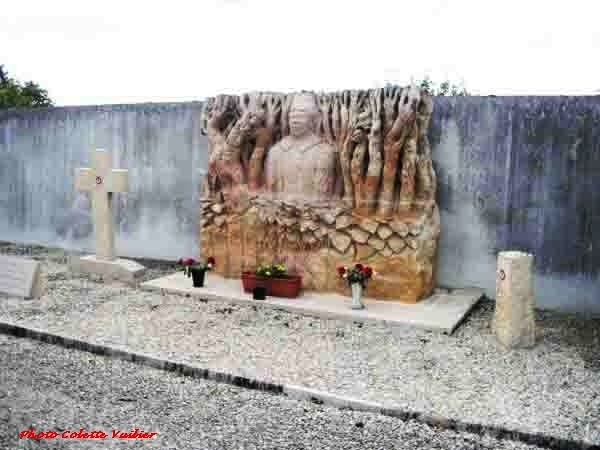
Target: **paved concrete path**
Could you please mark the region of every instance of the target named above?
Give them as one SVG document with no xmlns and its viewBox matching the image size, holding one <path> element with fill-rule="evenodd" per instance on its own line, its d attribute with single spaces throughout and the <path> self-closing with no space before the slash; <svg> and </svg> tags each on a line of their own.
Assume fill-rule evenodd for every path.
<svg viewBox="0 0 600 450">
<path fill-rule="evenodd" d="M 121 361 L 33 341 L 0 335 L 0 449 L 115 449 L 127 448 L 173 450 L 265 449 L 312 449 L 347 450 L 372 448 L 417 450 L 424 449 L 534 450 L 538 447 L 471 434 L 438 429 L 413 421 L 404 421 L 375 414 L 347 411 L 270 394 L 182 376 Z M 32 428 L 37 433 L 41 431 L 56 431 L 60 436 L 38 440 L 19 439 L 20 432 Z M 112 438 L 115 430 L 128 433 L 136 429 L 139 436 L 142 432 L 157 433 L 152 439 Z M 105 438 L 62 438 L 63 433 L 79 432 L 82 427 L 84 432 L 101 431 L 107 434 Z"/>
</svg>

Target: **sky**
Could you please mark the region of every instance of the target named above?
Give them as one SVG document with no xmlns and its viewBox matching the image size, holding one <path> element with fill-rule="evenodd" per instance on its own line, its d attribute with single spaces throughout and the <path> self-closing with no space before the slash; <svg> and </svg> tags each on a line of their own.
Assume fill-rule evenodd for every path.
<svg viewBox="0 0 600 450">
<path fill-rule="evenodd" d="M 599 0 L 504 0 L 500 1 L 482 0 L 389 0 L 347 1 L 329 0 L 190 0 L 103 0 L 99 2 L 64 0 L 0 0 L 0 64 L 4 64 L 10 75 L 23 81 L 33 80 L 46 89 L 57 105 L 73 105 L 184 101 L 198 100 L 218 94 L 260 90 L 287 91 L 302 89 L 327 90 L 380 87 L 387 82 L 402 84 L 428 76 L 433 80 L 462 82 L 471 93 L 482 95 L 568 95 L 600 93 L 600 28 L 596 23 L 600 14 Z"/>
</svg>

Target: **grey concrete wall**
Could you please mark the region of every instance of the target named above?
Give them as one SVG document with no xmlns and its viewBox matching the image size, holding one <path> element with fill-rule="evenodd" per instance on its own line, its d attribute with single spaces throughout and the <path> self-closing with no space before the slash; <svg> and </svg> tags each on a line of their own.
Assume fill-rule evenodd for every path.
<svg viewBox="0 0 600 450">
<path fill-rule="evenodd" d="M 600 241 L 594 238 L 600 231 L 600 97 L 468 97 L 464 98 L 436 98 L 430 134 L 438 180 L 438 199 L 442 214 L 442 233 L 437 278 L 440 285 L 455 286 L 473 285 L 485 288 L 490 297 L 494 297 L 496 253 L 504 249 L 522 249 L 536 254 L 536 288 L 540 305 L 565 309 L 600 312 Z M 121 255 L 172 258 L 197 252 L 197 199 L 200 174 L 206 167 L 206 139 L 200 135 L 200 103 L 56 108 L 40 111 L 0 113 L 0 240 L 39 242 L 86 250 L 92 250 L 87 196 L 72 192 L 75 168 L 88 165 L 91 148 L 112 149 L 116 166 L 130 169 L 130 194 L 115 196 L 115 219 L 118 228 L 117 249 Z"/>
<path fill-rule="evenodd" d="M 496 97 L 437 98 L 430 133 L 438 181 L 438 198 L 442 214 L 441 250 L 438 277 L 439 284 L 456 285 L 469 284 L 486 288 L 489 296 L 494 297 L 496 255 L 499 250 L 516 249 L 532 252 L 535 256 L 536 275 L 535 284 L 539 303 L 545 306 L 584 311 L 600 312 L 600 96 L 587 97 Z"/>
<path fill-rule="evenodd" d="M 75 169 L 90 165 L 90 152 L 97 147 L 112 150 L 114 166 L 130 170 L 130 193 L 116 194 L 113 201 L 117 233 L 116 246 L 120 255 L 165 258 L 197 254 L 198 188 L 202 170 L 207 164 L 206 140 L 200 133 L 200 103 L 182 104 L 153 104 L 55 108 L 44 110 L 0 113 L 0 240 L 9 240 L 48 243 L 76 249 L 93 250 L 93 241 L 90 226 L 88 195 L 73 192 Z"/>
</svg>

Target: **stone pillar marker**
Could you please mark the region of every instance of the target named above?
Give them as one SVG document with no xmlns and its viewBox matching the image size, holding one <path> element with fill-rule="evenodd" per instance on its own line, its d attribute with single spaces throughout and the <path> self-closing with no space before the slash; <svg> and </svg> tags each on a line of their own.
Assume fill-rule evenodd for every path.
<svg viewBox="0 0 600 450">
<path fill-rule="evenodd" d="M 498 342 L 506 348 L 532 347 L 535 343 L 535 302 L 533 282 L 533 255 L 517 251 L 506 251 L 499 253 L 497 262 L 496 301 L 493 323 L 493 328 Z"/>
<path fill-rule="evenodd" d="M 115 254 L 112 206 L 112 194 L 116 192 L 128 192 L 128 171 L 124 169 L 112 169 L 112 156 L 110 152 L 102 149 L 92 151 L 93 168 L 79 168 L 75 178 L 75 190 L 82 192 L 90 192 L 91 198 L 96 249 L 96 254 L 79 258 L 71 258 L 71 268 L 79 271 L 132 281 L 144 272 L 144 267 L 135 262 L 116 258 Z"/>
<path fill-rule="evenodd" d="M 93 153 L 94 168 L 80 168 L 76 177 L 75 185 L 78 192 L 91 192 L 94 229 L 96 244 L 96 256 L 100 259 L 105 259 L 110 261 L 115 259 L 114 240 L 111 200 L 113 192 L 128 192 L 128 171 L 124 169 L 111 169 L 112 160 L 111 153 L 105 150 L 99 149 Z"/>
</svg>

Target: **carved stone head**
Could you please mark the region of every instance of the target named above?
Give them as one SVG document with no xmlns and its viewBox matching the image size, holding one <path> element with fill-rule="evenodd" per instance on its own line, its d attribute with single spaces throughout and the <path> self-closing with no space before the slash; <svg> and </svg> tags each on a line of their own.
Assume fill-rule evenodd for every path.
<svg viewBox="0 0 600 450">
<path fill-rule="evenodd" d="M 319 113 L 319 109 L 316 98 L 313 93 L 303 92 L 294 95 L 289 114 L 289 124 L 290 134 L 295 138 L 303 137 L 310 134 L 314 134 L 317 130 Z"/>
</svg>

